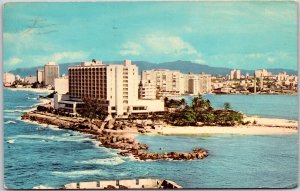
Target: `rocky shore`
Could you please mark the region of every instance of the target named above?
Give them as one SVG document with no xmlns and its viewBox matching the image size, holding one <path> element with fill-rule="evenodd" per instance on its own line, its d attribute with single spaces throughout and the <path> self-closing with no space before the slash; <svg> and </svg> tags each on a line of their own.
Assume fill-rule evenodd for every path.
<svg viewBox="0 0 300 191">
<path fill-rule="evenodd" d="M 159 125 L 156 125 L 153 121 L 133 120 L 119 120 L 121 121 L 112 120 L 105 122 L 97 120 L 90 121 L 86 119 L 82 118 L 75 118 L 60 116 L 53 114 L 44 112 L 32 111 L 22 114 L 22 120 L 28 120 L 37 122 L 43 124 L 55 125 L 62 129 L 66 129 L 78 131 L 85 133 L 91 134 L 100 142 L 100 146 L 120 150 L 119 154 L 123 156 L 133 157 L 139 160 L 193 160 L 202 159 L 208 156 L 208 152 L 203 149 L 199 148 L 194 149 L 190 152 L 166 152 L 164 153 L 148 152 L 149 145 L 138 143 L 134 138 L 136 134 L 141 133 L 155 133 L 155 129 L 157 129 Z"/>
</svg>

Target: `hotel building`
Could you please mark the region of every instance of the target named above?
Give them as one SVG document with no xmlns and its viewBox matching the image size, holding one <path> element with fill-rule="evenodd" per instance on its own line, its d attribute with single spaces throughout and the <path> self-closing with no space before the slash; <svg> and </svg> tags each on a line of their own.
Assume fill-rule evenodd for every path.
<svg viewBox="0 0 300 191">
<path fill-rule="evenodd" d="M 45 85 L 49 85 L 54 86 L 54 79 L 59 77 L 59 65 L 54 62 L 50 62 L 44 66 L 44 83 Z"/>
<path fill-rule="evenodd" d="M 83 105 L 82 98 L 93 98 L 99 100 L 103 107 L 110 113 L 114 113 L 118 116 L 120 116 L 132 113 L 154 112 L 159 111 L 164 111 L 164 104 L 163 100 L 142 100 L 138 99 L 138 88 L 139 84 L 138 67 L 132 64 L 130 60 L 125 60 L 122 65 L 104 65 L 101 61 L 91 62 L 84 62 L 77 66 L 71 67 L 68 69 L 69 75 L 69 90 L 68 99 L 60 100 L 56 100 L 59 102 L 58 107 L 71 110 L 69 111 L 75 113 Z"/>
</svg>

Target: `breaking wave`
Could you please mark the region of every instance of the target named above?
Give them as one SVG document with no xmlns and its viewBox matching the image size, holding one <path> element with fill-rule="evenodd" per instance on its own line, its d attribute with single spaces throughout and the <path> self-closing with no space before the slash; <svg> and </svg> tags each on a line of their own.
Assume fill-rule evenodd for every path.
<svg viewBox="0 0 300 191">
<path fill-rule="evenodd" d="M 8 121 L 4 122 L 4 124 L 15 124 L 17 122 L 13 121 Z"/>
<path fill-rule="evenodd" d="M 68 172 L 58 171 L 53 171 L 52 174 L 61 176 L 72 177 L 78 177 L 88 175 L 103 174 L 103 171 L 99 170 L 82 170 L 80 171 L 72 171 Z"/>
<path fill-rule="evenodd" d="M 93 164 L 108 165 L 119 165 L 125 162 L 124 160 L 123 160 L 119 157 L 112 157 L 114 158 L 98 159 L 94 159 L 83 161 L 76 161 L 76 163 L 85 164 Z"/>
</svg>

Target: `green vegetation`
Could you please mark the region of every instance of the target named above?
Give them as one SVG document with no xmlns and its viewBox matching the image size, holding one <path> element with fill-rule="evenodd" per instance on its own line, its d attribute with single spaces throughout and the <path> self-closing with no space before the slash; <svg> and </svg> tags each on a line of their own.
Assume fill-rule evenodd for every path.
<svg viewBox="0 0 300 191">
<path fill-rule="evenodd" d="M 195 125 L 199 123 L 206 125 L 234 126 L 234 125 L 243 123 L 243 115 L 236 111 L 231 110 L 231 107 L 229 102 L 224 103 L 224 109 L 217 110 L 212 107 L 210 101 L 205 99 L 200 95 L 193 98 L 191 106 L 188 106 L 185 101 L 167 100 L 166 106 L 168 107 L 172 106 L 176 106 L 177 110 L 173 113 L 169 113 L 167 117 L 167 121 L 172 124 L 180 126 L 189 125 Z M 166 103 L 166 98 L 165 101 Z"/>
<path fill-rule="evenodd" d="M 108 116 L 108 112 L 105 109 L 99 102 L 100 101 L 94 98 L 83 98 L 84 106 L 78 112 L 81 116 L 86 117 L 90 119 L 98 119 L 103 120 Z"/>
</svg>

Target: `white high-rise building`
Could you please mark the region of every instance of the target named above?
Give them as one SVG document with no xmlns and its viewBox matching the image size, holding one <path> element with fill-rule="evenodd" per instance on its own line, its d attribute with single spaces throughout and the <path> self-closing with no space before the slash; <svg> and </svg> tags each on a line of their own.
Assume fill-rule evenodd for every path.
<svg viewBox="0 0 300 191">
<path fill-rule="evenodd" d="M 54 79 L 59 77 L 59 65 L 54 62 L 50 62 L 44 66 L 44 83 L 45 85 L 49 85 L 54 86 Z"/>
<path fill-rule="evenodd" d="M 241 79 L 241 71 L 239 70 L 233 69 L 235 70 L 231 70 L 230 73 L 230 79 L 232 80 L 236 80 Z"/>
<path fill-rule="evenodd" d="M 165 69 L 156 69 L 152 70 L 146 70 L 142 72 L 142 80 L 145 81 L 149 81 L 149 80 L 154 83 L 158 91 L 159 92 L 163 92 L 167 93 L 171 95 L 179 95 L 184 93 L 183 81 L 180 81 L 184 79 L 183 78 L 182 74 L 178 71 L 171 70 Z"/>
<path fill-rule="evenodd" d="M 15 80 L 15 75 L 11 73 L 5 72 L 3 75 L 3 82 L 4 86 L 9 86 L 13 85 L 13 84 Z"/>
<path fill-rule="evenodd" d="M 44 80 L 44 69 L 38 69 L 37 72 L 37 81 L 38 83 L 42 83 Z"/>
<path fill-rule="evenodd" d="M 80 66 L 69 67 L 69 98 L 66 100 L 56 100 L 60 103 L 58 107 L 63 107 L 71 112 L 75 113 L 83 105 L 82 98 L 93 98 L 99 100 L 104 108 L 110 113 L 114 113 L 118 116 L 125 115 L 131 113 L 153 112 L 160 111 L 164 111 L 164 104 L 163 100 L 142 100 L 138 99 L 138 88 L 139 84 L 138 71 L 138 67 L 132 64 L 130 60 L 125 60 L 122 65 L 106 65 L 101 62 L 83 62 Z"/>
<path fill-rule="evenodd" d="M 153 82 L 156 86 L 156 91 L 158 92 L 158 96 L 180 95 L 187 94 L 198 94 L 207 93 L 211 92 L 211 75 L 205 74 L 184 74 L 178 71 L 168 70 L 146 70 L 142 72 L 142 81 L 149 81 Z"/>
<path fill-rule="evenodd" d="M 265 69 L 261 69 L 263 70 L 255 70 L 255 76 L 257 77 L 261 77 L 270 76 L 273 74 L 269 72 Z"/>
</svg>

